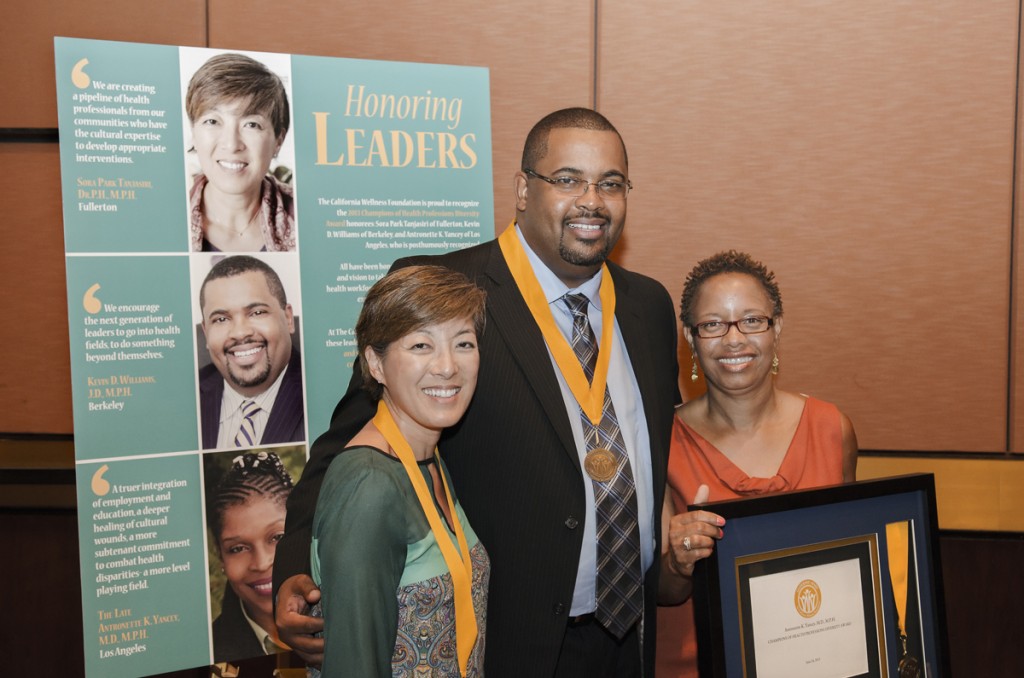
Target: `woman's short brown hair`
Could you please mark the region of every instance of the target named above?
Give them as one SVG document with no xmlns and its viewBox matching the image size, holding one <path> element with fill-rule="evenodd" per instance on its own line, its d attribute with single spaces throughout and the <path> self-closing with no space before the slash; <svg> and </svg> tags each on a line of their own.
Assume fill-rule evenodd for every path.
<svg viewBox="0 0 1024 678">
<path fill-rule="evenodd" d="M 282 80 L 262 63 L 245 55 L 234 53 L 218 54 L 208 60 L 193 74 L 187 90 L 185 102 L 187 115 L 193 125 L 199 116 L 220 102 L 238 100 L 248 100 L 246 115 L 258 114 L 266 116 L 271 122 L 276 140 L 281 141 L 289 130 L 290 122 L 288 98 Z"/>
<path fill-rule="evenodd" d="M 355 329 L 363 386 L 375 400 L 381 397 L 383 387 L 373 378 L 364 355 L 368 346 L 382 359 L 392 343 L 411 333 L 427 326 L 467 317 L 471 319 L 478 338 L 482 335 L 485 323 L 485 292 L 459 272 L 438 265 L 419 265 L 394 270 L 374 284 L 366 295 Z"/>
<path fill-rule="evenodd" d="M 693 312 L 698 293 L 706 281 L 715 276 L 727 273 L 739 273 L 751 276 L 762 286 L 773 307 L 772 317 L 781 317 L 783 313 L 781 294 L 773 272 L 768 270 L 764 264 L 747 253 L 734 250 L 720 252 L 697 263 L 687 276 L 681 298 L 680 311 L 680 319 L 685 327 L 693 327 L 695 323 Z"/>
</svg>

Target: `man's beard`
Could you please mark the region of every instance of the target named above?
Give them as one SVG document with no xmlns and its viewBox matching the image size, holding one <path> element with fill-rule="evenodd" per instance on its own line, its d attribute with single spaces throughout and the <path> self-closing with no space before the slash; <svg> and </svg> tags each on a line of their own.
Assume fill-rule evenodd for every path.
<svg viewBox="0 0 1024 678">
<path fill-rule="evenodd" d="M 239 388 L 247 388 L 261 385 L 267 380 L 270 375 L 271 369 L 271 363 L 269 353 L 265 351 L 266 357 L 265 362 L 255 364 L 241 374 L 236 373 L 232 365 L 228 362 L 226 367 L 229 381 Z"/>
<path fill-rule="evenodd" d="M 562 259 L 568 263 L 579 266 L 598 266 L 604 263 L 607 259 L 610 253 L 612 246 L 607 237 L 604 240 L 604 246 L 596 252 L 590 250 L 581 252 L 568 247 L 565 243 L 565 230 L 564 227 L 559 243 L 559 254 Z"/>
</svg>

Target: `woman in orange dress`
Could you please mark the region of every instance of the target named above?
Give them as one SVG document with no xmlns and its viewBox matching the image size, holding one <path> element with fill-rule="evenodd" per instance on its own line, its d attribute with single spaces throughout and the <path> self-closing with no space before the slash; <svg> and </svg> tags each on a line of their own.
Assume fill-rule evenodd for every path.
<svg viewBox="0 0 1024 678">
<path fill-rule="evenodd" d="M 674 425 L 668 472 L 669 491 L 663 509 L 663 571 L 659 602 L 676 606 L 659 608 L 657 676 L 697 676 L 697 648 L 692 606 L 692 574 L 696 561 L 708 557 L 727 527 L 721 517 L 708 511 L 685 512 L 686 505 L 854 481 L 858 446 L 851 421 L 831 403 L 777 388 L 774 378 L 779 369 L 778 348 L 783 325 L 781 296 L 773 273 L 747 254 L 729 250 L 699 262 L 687 277 L 681 304 L 682 329 L 694 355 L 693 380 L 697 379 L 697 364 L 705 374 L 706 393 L 678 408 Z"/>
</svg>

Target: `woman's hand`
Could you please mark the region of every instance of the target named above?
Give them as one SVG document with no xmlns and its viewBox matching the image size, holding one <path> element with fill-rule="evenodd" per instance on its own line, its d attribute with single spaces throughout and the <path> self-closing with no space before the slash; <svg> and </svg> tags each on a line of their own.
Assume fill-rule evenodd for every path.
<svg viewBox="0 0 1024 678">
<path fill-rule="evenodd" d="M 710 556 L 713 550 L 715 541 L 723 536 L 722 526 L 726 523 L 723 518 L 708 511 L 699 510 L 677 514 L 671 518 L 669 525 L 669 567 L 675 574 L 686 577 L 691 577 L 697 561 Z M 708 501 L 709 491 L 708 485 L 700 485 L 692 503 L 699 504 Z"/>
<path fill-rule="evenodd" d="M 692 575 L 696 562 L 711 555 L 716 540 L 722 538 L 725 519 L 711 512 L 700 510 L 672 515 L 671 495 L 666 490 L 666 500 L 663 509 L 662 525 L 663 535 L 662 547 L 663 555 L 661 579 L 659 587 L 659 604 L 679 604 L 688 599 L 692 592 Z M 697 504 L 707 502 L 709 495 L 709 487 L 701 484 L 692 503 Z"/>
</svg>

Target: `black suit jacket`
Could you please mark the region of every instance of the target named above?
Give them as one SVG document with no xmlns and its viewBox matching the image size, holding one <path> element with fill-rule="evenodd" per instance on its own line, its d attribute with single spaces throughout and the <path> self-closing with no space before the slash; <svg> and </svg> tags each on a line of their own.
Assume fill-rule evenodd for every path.
<svg viewBox="0 0 1024 678">
<path fill-rule="evenodd" d="M 472 248 L 433 257 L 416 257 L 398 260 L 393 268 L 425 263 L 440 264 L 462 272 L 487 291 L 487 324 L 480 342 L 481 363 L 476 394 L 462 422 L 444 433 L 439 446 L 452 476 L 454 488 L 474 528 L 491 556 L 492 567 L 487 618 L 486 674 L 491 678 L 552 675 L 556 664 L 571 605 L 582 542 L 586 512 L 584 483 L 589 481 L 581 468 L 568 417 L 562 395 L 543 337 L 513 279 L 495 240 Z M 617 294 L 616 315 L 642 397 L 652 449 L 655 536 L 660 543 L 660 507 L 663 499 L 673 410 L 678 401 L 675 317 L 671 300 L 660 283 L 608 263 Z M 301 480 L 289 498 L 286 537 L 277 547 L 274 572 L 275 589 L 291 575 L 309 572 L 310 527 L 322 477 L 329 463 L 374 412 L 376 406 L 361 389 L 356 375 L 335 412 L 331 428 L 316 441 Z M 658 558 L 645 578 L 645 675 L 653 675 Z"/>
<path fill-rule="evenodd" d="M 305 440 L 304 419 L 304 406 L 300 354 L 293 347 L 287 370 L 284 376 L 260 442 L 264 445 L 278 443 L 297 442 Z M 222 396 L 224 389 L 224 379 L 212 363 L 201 369 L 199 374 L 202 439 L 202 448 L 207 449 L 217 447 Z"/>
</svg>

